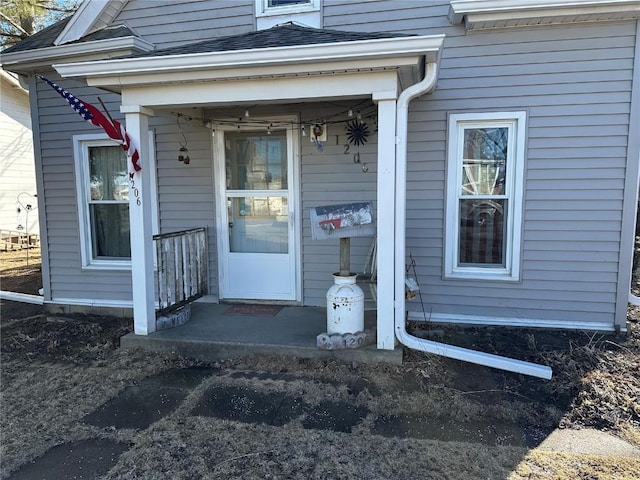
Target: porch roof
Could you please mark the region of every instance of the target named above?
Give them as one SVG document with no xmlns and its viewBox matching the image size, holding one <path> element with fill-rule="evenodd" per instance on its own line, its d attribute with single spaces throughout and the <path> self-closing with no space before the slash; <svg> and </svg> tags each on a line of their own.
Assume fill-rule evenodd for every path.
<svg viewBox="0 0 640 480">
<path fill-rule="evenodd" d="M 69 63 L 53 64 L 61 76 L 85 78 L 89 85 L 122 92 L 138 87 L 162 86 L 246 80 L 304 77 L 344 74 L 359 74 L 384 71 L 392 72 L 402 88 L 421 79 L 425 63 L 436 63 L 443 43 L 444 35 L 424 36 L 412 36 L 396 34 L 351 32 L 310 28 L 288 23 L 265 30 L 214 39 L 156 51 L 139 53 L 116 58 Z M 363 85 L 362 94 L 370 93 Z"/>
<path fill-rule="evenodd" d="M 262 49 L 278 47 L 347 42 L 415 36 L 415 35 L 380 33 L 354 32 L 312 28 L 296 24 L 292 22 L 287 22 L 268 29 L 227 36 L 144 53 L 131 55 L 122 58 L 137 58 L 155 56 L 183 55 L 200 53 L 230 51 L 254 49 Z"/>
</svg>

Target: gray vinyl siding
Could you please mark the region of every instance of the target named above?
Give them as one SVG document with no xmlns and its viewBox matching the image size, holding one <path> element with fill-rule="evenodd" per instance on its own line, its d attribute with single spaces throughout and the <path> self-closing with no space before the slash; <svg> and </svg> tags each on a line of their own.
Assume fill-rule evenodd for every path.
<svg viewBox="0 0 640 480">
<path fill-rule="evenodd" d="M 65 100 L 46 84 L 36 81 L 43 182 L 43 191 L 38 193 L 45 198 L 49 279 L 52 299 L 75 299 L 79 301 L 131 301 L 131 271 L 111 271 L 83 269 L 81 264 L 78 210 L 77 206 L 75 170 L 73 156 L 73 135 L 94 134 L 101 131 L 73 112 Z M 51 73 L 47 73 L 50 79 L 59 83 L 66 89 L 89 103 L 98 104 L 98 94 L 115 118 L 119 118 L 120 96 L 87 87 L 76 81 L 68 79 L 61 80 Z"/>
<path fill-rule="evenodd" d="M 388 31 L 425 35 L 446 33 L 437 90 L 411 104 L 409 120 L 407 203 L 407 254 L 413 255 L 427 313 L 610 323 L 614 321 L 622 215 L 622 209 L 635 37 L 635 22 L 628 22 L 507 30 L 465 34 L 463 26 L 451 26 L 446 17 L 448 2 L 380 1 L 350 3 L 328 0 L 324 2 L 324 27 L 349 30 Z M 447 114 L 473 112 L 527 111 L 527 138 L 521 270 L 521 282 L 515 283 L 443 279 L 445 231 L 446 161 Z M 421 312 L 420 302 L 408 302 L 407 309 Z"/>
<path fill-rule="evenodd" d="M 135 0 L 129 2 L 112 24 L 125 24 L 131 28 L 144 39 L 154 44 L 157 49 L 167 48 L 217 37 L 246 33 L 255 29 L 254 10 L 254 2 L 250 0 L 207 0 L 191 2 L 183 2 L 172 0 Z"/>
<path fill-rule="evenodd" d="M 409 34 L 438 34 L 451 27 L 447 17 L 448 1 L 438 0 L 418 2 L 413 0 L 377 0 L 350 2 L 342 0 L 323 0 L 323 16 L 324 28 L 342 30 L 370 32 L 395 32 Z"/>
<path fill-rule="evenodd" d="M 377 208 L 376 196 L 377 158 L 375 122 L 365 118 L 371 133 L 367 143 L 359 148 L 361 164 L 354 163 L 353 156 L 359 149 L 353 145 L 346 155 L 344 145 L 349 144 L 343 124 L 328 125 L 328 140 L 320 153 L 307 137 L 301 137 L 301 182 L 303 223 L 302 238 L 303 284 L 303 299 L 305 305 L 326 306 L 326 294 L 333 281 L 332 274 L 339 270 L 339 240 L 313 240 L 311 234 L 310 209 L 317 206 L 359 202 L 372 202 L 374 207 L 374 221 Z M 367 255 L 373 239 L 364 237 L 351 239 L 351 272 L 363 272 Z M 308 111 L 313 115 L 322 114 L 318 107 Z M 362 171 L 362 163 L 366 163 L 369 169 L 366 173 Z"/>
<path fill-rule="evenodd" d="M 446 38 L 437 91 L 412 104 L 409 144 L 407 250 L 416 257 L 420 282 L 427 307 L 431 312 L 464 315 L 610 323 L 614 321 L 620 239 L 635 25 L 630 23 L 494 32 Z M 521 282 L 514 284 L 499 282 L 442 279 L 445 234 L 444 217 L 446 138 L 446 114 L 479 111 L 522 111 L 528 114 L 521 272 Z M 421 306 L 411 303 L 408 309 L 419 312 Z"/>
<path fill-rule="evenodd" d="M 381 0 L 361 1 L 323 0 L 323 26 L 330 29 L 427 35 L 446 33 L 437 90 L 412 102 L 409 114 L 406 253 L 413 255 L 426 313 L 602 323 L 614 323 L 636 26 L 635 22 L 589 24 L 526 28 L 465 34 L 464 26 L 453 26 L 447 21 L 448 1 Z M 445 231 L 447 119 L 451 113 L 527 111 L 527 119 L 520 282 L 476 281 L 443 278 Z M 52 89 L 37 81 L 52 296 L 62 298 L 131 299 L 129 272 L 90 271 L 81 269 L 71 139 L 73 133 L 96 133 L 97 128 L 83 122 Z M 352 160 L 355 146 L 345 155 L 346 136 L 342 124 L 329 125 L 329 139 L 322 153 L 305 137 L 301 137 L 300 188 L 302 215 L 302 280 L 304 305 L 324 305 L 326 292 L 332 282 L 331 275 L 338 267 L 338 241 L 316 241 L 311 238 L 309 210 L 313 206 L 372 200 L 376 212 L 376 136 L 373 129 L 368 143 L 360 148 L 361 158 L 370 168 L 366 174 Z M 166 232 L 201 226 L 209 228 L 210 294 L 217 294 L 217 262 L 211 140 L 208 130 L 195 122 L 186 128 L 191 165 L 180 164 L 176 159 L 180 138 L 174 114 L 158 111 L 150 124 L 156 129 L 160 230 Z M 253 0 L 205 0 L 198 2 L 136 0 L 129 2 L 113 23 L 124 23 L 159 48 L 254 30 Z M 263 112 L 299 113 L 303 119 L 326 116 L 327 104 L 263 106 Z M 352 240 L 352 271 L 362 271 L 371 239 Z M 64 86 L 80 97 L 95 102 L 96 91 L 71 80 L 64 80 Z M 118 112 L 120 96 L 101 93 L 112 112 Z M 409 311 L 421 311 L 419 301 L 406 303 Z"/>
<path fill-rule="evenodd" d="M 176 116 L 170 112 L 156 112 L 157 114 L 150 123 L 155 130 L 160 233 L 167 233 L 200 227 L 207 228 L 208 244 L 209 295 L 218 295 L 217 253 L 216 249 L 215 212 L 212 163 L 212 146 L 210 129 L 204 127 L 200 118 L 181 123 L 187 143 L 190 165 L 177 161 L 178 151 L 183 139 L 176 126 Z"/>
</svg>

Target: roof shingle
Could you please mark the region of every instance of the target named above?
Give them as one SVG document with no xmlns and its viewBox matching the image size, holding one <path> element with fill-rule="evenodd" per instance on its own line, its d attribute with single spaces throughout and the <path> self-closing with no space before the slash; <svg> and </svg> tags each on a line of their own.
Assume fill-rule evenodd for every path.
<svg viewBox="0 0 640 480">
<path fill-rule="evenodd" d="M 155 51 L 128 56 L 128 58 L 155 56 L 181 55 L 202 53 L 251 49 L 258 49 L 289 46 L 321 44 L 401 37 L 405 37 L 410 35 L 386 33 L 367 33 L 320 29 L 306 27 L 290 23 L 285 23 L 273 27 L 269 29 L 218 38 Z"/>
</svg>

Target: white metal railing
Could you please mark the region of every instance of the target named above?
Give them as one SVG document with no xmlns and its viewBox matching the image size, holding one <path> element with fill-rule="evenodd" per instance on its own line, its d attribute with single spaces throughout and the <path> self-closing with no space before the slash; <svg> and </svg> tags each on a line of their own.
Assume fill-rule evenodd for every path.
<svg viewBox="0 0 640 480">
<path fill-rule="evenodd" d="M 207 245 L 205 228 L 197 228 L 193 229 L 152 236 L 156 243 L 157 259 L 156 281 L 159 309 L 158 313 L 163 314 L 180 307 L 206 294 L 207 290 Z"/>
</svg>

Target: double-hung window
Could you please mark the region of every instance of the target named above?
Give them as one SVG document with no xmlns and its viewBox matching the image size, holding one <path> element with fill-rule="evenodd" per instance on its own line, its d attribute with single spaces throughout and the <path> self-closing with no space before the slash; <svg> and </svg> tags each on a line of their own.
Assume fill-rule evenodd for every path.
<svg viewBox="0 0 640 480">
<path fill-rule="evenodd" d="M 503 112 L 499 113 L 453 114 L 449 117 L 446 232 L 445 251 L 445 277 L 519 280 L 520 266 L 522 208 L 526 113 L 522 112 Z"/>
<path fill-rule="evenodd" d="M 96 268 L 115 269 L 130 268 L 131 262 L 130 232 L 129 225 L 129 186 L 126 156 L 121 147 L 103 135 L 79 135 L 74 137 L 74 143 L 76 170 L 77 194 L 82 263 L 84 268 Z"/>
</svg>

